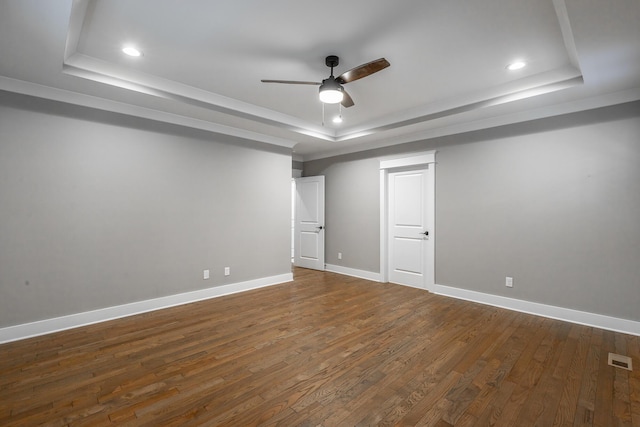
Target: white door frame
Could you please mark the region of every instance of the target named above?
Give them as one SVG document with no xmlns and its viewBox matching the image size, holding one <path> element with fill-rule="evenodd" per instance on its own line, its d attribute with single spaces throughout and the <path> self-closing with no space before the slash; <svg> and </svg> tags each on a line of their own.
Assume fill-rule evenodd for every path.
<svg viewBox="0 0 640 427">
<path fill-rule="evenodd" d="M 294 249 L 294 265 L 296 266 L 324 271 L 325 265 L 325 176 L 310 176 L 310 177 L 295 178 L 296 190 L 294 234 L 295 236 Z M 316 184 L 317 193 L 314 193 L 320 197 L 315 199 L 317 205 L 312 207 L 312 211 L 308 213 L 313 214 L 313 221 L 305 221 L 300 211 L 301 196 L 303 185 L 308 183 Z M 303 236 L 311 236 L 313 245 L 315 258 L 310 257 L 306 258 L 302 255 L 303 249 L 301 242 Z M 307 244 L 306 248 L 310 248 Z"/>
<path fill-rule="evenodd" d="M 424 290 L 433 291 L 435 283 L 435 172 L 435 157 L 436 151 L 426 151 L 428 152 L 417 153 L 408 157 L 384 159 L 380 159 L 380 270 L 381 282 L 388 282 L 389 275 L 388 270 L 389 261 L 388 240 L 388 173 L 395 170 L 427 166 L 428 182 L 427 195 L 427 207 L 429 239 L 427 241 L 428 248 L 427 253 Z"/>
</svg>

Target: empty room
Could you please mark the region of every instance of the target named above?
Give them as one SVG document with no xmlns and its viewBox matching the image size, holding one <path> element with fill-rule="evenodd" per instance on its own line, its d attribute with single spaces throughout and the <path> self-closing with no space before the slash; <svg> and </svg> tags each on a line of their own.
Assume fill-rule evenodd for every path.
<svg viewBox="0 0 640 427">
<path fill-rule="evenodd" d="M 386 426 L 640 426 L 640 3 L 636 0 L 334 1 L 1 0 L 0 5 L 0 426 Z"/>
</svg>

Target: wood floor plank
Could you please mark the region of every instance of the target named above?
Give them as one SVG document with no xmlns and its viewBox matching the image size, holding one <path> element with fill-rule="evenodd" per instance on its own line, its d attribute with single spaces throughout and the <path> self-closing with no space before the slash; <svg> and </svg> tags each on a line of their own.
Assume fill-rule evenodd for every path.
<svg viewBox="0 0 640 427">
<path fill-rule="evenodd" d="M 629 355 L 640 366 L 640 338 L 439 296 L 418 289 L 296 268 L 292 282 L 11 343 L 0 345 L 0 426 L 106 426 L 114 423 L 137 426 L 327 426 L 511 426 L 515 425 L 574 426 L 618 425 L 640 427 L 640 369 L 631 372 L 606 365 L 608 351 Z"/>
<path fill-rule="evenodd" d="M 591 332 L 591 328 L 585 327 L 580 327 L 576 325 L 571 329 L 577 342 L 575 351 L 569 365 L 567 374 L 565 378 L 561 397 L 559 402 L 554 421 L 553 426 L 557 426 L 568 427 L 572 425 L 576 413 L 580 388 L 581 375 L 584 370 Z M 575 337 L 575 336 L 578 332 L 580 336 Z M 557 373 L 553 374 L 558 377 Z"/>
<path fill-rule="evenodd" d="M 636 337 L 627 335 L 627 346 L 628 356 L 632 358 L 634 365 L 634 370 L 629 373 L 629 395 L 631 411 L 632 425 L 634 427 L 640 427 L 640 337 Z"/>
<path fill-rule="evenodd" d="M 595 396 L 594 414 L 593 423 L 594 427 L 602 427 L 615 425 L 613 411 L 613 388 L 615 372 L 615 368 L 608 369 L 608 353 L 614 351 L 614 333 L 609 331 L 603 331 L 602 346 L 600 350 L 598 377 L 598 381 Z"/>
<path fill-rule="evenodd" d="M 571 325 L 564 323 L 553 324 L 548 337 L 543 343 L 549 343 L 548 347 L 540 346 L 540 353 L 533 357 L 541 363 L 543 368 L 539 378 L 533 386 L 528 398 L 527 406 L 520 412 L 515 425 L 526 425 L 547 426 L 552 425 L 562 391 L 562 380 L 554 376 L 559 361 L 565 353 L 565 347 L 572 348 L 571 341 L 567 340 Z"/>
</svg>

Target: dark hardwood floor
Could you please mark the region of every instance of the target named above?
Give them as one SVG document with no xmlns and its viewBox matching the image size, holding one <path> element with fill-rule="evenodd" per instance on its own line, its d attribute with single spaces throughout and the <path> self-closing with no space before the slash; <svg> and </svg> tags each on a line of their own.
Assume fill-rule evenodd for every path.
<svg viewBox="0 0 640 427">
<path fill-rule="evenodd" d="M 294 282 L 108 322 L 0 346 L 0 426 L 101 426 L 106 425 L 183 426 L 198 425 L 227 426 L 277 425 L 288 426 L 491 426 L 640 426 L 640 338 L 438 296 L 407 287 L 377 283 L 334 274 L 297 269 Z M 606 365 L 608 351 L 632 356 L 636 370 L 632 372 Z"/>
</svg>

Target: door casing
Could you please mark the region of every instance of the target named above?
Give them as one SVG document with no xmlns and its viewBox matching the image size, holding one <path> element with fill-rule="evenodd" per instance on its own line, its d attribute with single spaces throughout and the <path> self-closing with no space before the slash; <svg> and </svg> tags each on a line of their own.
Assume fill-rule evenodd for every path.
<svg viewBox="0 0 640 427">
<path fill-rule="evenodd" d="M 325 230 L 324 226 L 325 216 L 325 185 L 324 176 L 314 176 L 295 179 L 296 195 L 294 232 L 295 236 L 294 251 L 294 262 L 296 266 L 325 271 Z"/>
<path fill-rule="evenodd" d="M 436 151 L 428 151 L 401 158 L 380 159 L 380 274 L 382 282 L 388 282 L 389 276 L 389 253 L 388 224 L 389 218 L 388 211 L 389 207 L 388 200 L 388 174 L 396 170 L 409 170 L 413 168 L 418 169 L 427 167 L 428 184 L 425 189 L 426 193 L 429 239 L 427 241 L 424 281 L 423 288 L 429 291 L 433 291 L 435 283 L 435 240 L 436 236 L 435 223 L 435 157 Z"/>
</svg>

